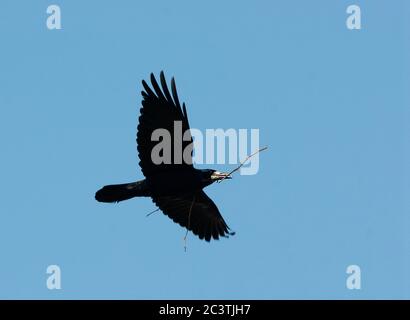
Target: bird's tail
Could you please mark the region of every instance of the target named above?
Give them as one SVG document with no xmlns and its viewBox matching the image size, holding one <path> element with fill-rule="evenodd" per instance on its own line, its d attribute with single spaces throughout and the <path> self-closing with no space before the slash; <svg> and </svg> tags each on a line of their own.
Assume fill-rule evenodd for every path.
<svg viewBox="0 0 410 320">
<path fill-rule="evenodd" d="M 106 202 L 108 203 L 117 202 L 130 199 L 134 197 L 150 196 L 145 180 L 137 181 L 137 182 L 105 186 L 96 192 L 95 199 L 100 202 Z"/>
</svg>

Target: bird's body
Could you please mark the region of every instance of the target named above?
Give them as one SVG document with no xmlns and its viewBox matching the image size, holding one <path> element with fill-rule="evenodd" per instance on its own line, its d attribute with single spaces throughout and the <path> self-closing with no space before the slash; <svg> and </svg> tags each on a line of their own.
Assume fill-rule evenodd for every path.
<svg viewBox="0 0 410 320">
<path fill-rule="evenodd" d="M 208 170 L 196 170 L 182 170 L 158 173 L 157 175 L 153 175 L 146 179 L 131 183 L 116 185 L 108 185 L 96 192 L 96 200 L 103 202 L 116 202 L 126 200 L 135 197 L 172 196 L 183 194 L 188 194 L 201 190 L 213 182 L 206 180 Z M 124 189 L 130 191 L 128 194 L 129 198 L 121 200 L 108 201 L 104 201 L 117 186 L 119 191 Z"/>
<path fill-rule="evenodd" d="M 154 161 L 152 153 L 159 141 L 152 138 L 154 130 L 164 129 L 171 133 L 174 132 L 175 121 L 179 121 L 182 126 L 183 132 L 189 132 L 189 124 L 185 104 L 181 107 L 176 90 L 174 78 L 171 82 L 172 97 L 168 89 L 163 72 L 161 72 L 161 78 L 162 91 L 152 73 L 151 80 L 154 91 L 143 81 L 144 90 L 142 93 L 143 99 L 137 134 L 137 146 L 140 164 L 145 179 L 131 183 L 108 185 L 97 191 L 95 197 L 98 202 L 117 202 L 137 197 L 151 197 L 154 203 L 168 216 L 175 222 L 190 230 L 200 238 L 208 241 L 212 238 L 217 239 L 221 236 L 233 235 L 212 200 L 203 192 L 203 188 L 221 179 L 230 178 L 225 174 L 209 169 L 200 170 L 194 168 L 192 164 L 192 151 L 188 161 L 177 161 L 176 157 L 183 159 L 182 155 L 174 154 L 174 141 L 180 137 L 172 136 L 171 147 L 172 160 L 168 163 L 158 163 Z M 189 140 L 184 138 L 181 142 L 181 150 L 193 145 L 192 136 Z"/>
<path fill-rule="evenodd" d="M 205 180 L 203 176 L 204 173 L 200 170 L 182 170 L 167 172 L 163 172 L 156 175 L 150 176 L 146 181 L 153 195 L 174 195 L 184 193 L 188 193 L 194 191 L 199 191 L 211 183 Z M 179 183 L 175 183 L 176 180 Z"/>
</svg>

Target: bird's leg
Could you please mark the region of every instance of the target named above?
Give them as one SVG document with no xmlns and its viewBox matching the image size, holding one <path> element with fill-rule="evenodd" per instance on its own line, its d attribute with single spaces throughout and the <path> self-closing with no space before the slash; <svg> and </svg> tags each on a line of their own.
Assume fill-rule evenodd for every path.
<svg viewBox="0 0 410 320">
<path fill-rule="evenodd" d="M 186 253 L 187 245 L 187 238 L 190 226 L 190 222 L 192 209 L 195 201 L 195 194 L 194 194 L 192 202 L 190 208 L 188 218 L 188 222 L 185 235 L 184 238 L 184 249 Z"/>
</svg>

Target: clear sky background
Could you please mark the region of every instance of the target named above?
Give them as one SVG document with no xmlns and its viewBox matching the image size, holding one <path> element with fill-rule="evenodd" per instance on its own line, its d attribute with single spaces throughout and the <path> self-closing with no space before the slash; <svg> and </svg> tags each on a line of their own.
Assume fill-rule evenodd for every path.
<svg viewBox="0 0 410 320">
<path fill-rule="evenodd" d="M 410 10 L 406 1 L 205 1 L 21 1 L 1 0 L 0 5 L 0 195 L 0 298 L 31 298 L 50 299 L 71 298 L 180 299 L 234 298 L 255 299 L 290 298 L 410 298 L 410 236 L 409 104 Z M 136 199 L 115 205 L 101 204 L 94 200 L 94 192 L 104 184 L 127 182 L 142 178 L 136 153 L 135 134 L 140 105 L 141 80 L 163 69 L 168 77 L 175 76 L 181 100 L 187 103 L 191 126 L 198 128 L 260 128 L 260 145 L 269 145 L 269 150 L 260 155 L 260 172 L 253 176 L 236 176 L 233 180 L 207 188 L 227 222 L 237 233 L 234 237 L 208 244 L 190 234 L 187 253 L 182 247 L 185 230 L 160 213 L 145 217 L 155 207 L 149 198 Z M 46 7 L 53 3 L 61 5 L 63 29 L 51 31 L 46 28 Z M 346 7 L 356 3 L 362 8 L 362 31 L 351 31 L 346 28 Z M 60 265 L 62 273 L 62 289 L 50 291 L 46 286 L 46 267 L 52 264 Z M 362 290 L 346 289 L 346 267 L 352 264 L 360 265 L 362 273 Z M 234 166 L 212 166 L 229 171 Z"/>
</svg>

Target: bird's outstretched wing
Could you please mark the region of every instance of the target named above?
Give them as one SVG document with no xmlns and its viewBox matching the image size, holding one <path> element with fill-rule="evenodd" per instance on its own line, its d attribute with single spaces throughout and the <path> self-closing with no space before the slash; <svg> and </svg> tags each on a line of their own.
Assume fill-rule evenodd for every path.
<svg viewBox="0 0 410 320">
<path fill-rule="evenodd" d="M 182 128 L 182 135 L 189 129 L 189 123 L 185 103 L 181 106 L 178 97 L 174 78 L 172 78 L 171 85 L 172 97 L 167 86 L 164 74 L 161 70 L 160 79 L 162 90 L 156 80 L 153 74 L 151 74 L 151 82 L 153 91 L 143 79 L 142 83 L 145 91 L 141 92 L 143 98 L 136 138 L 137 144 L 138 155 L 140 159 L 139 163 L 143 173 L 147 177 L 160 172 L 172 170 L 193 169 L 192 162 L 192 157 L 193 141 L 189 131 L 183 140 L 181 136 L 174 137 L 174 121 L 179 121 Z M 152 141 L 152 133 L 157 129 L 165 129 L 170 133 L 171 141 L 167 145 L 170 155 L 169 163 L 155 164 L 152 158 L 152 149 L 161 141 Z M 178 143 L 181 148 L 177 147 L 177 153 L 178 159 L 175 159 L 175 152 L 174 148 Z M 184 158 L 184 151 L 189 155 Z"/>
<path fill-rule="evenodd" d="M 229 235 L 234 235 L 234 232 L 230 232 L 229 228 L 220 213 L 217 207 L 211 199 L 201 190 L 199 192 L 177 196 L 169 196 L 153 197 L 153 202 L 162 210 L 164 214 L 170 217 L 173 221 L 190 230 L 201 239 L 208 241 L 212 238 L 216 240 L 221 236 L 226 237 Z"/>
</svg>

